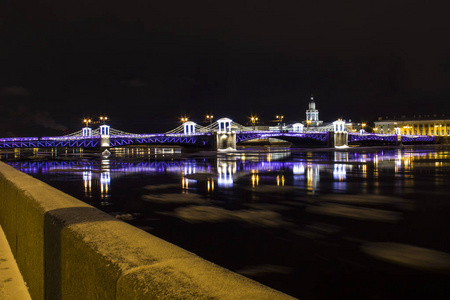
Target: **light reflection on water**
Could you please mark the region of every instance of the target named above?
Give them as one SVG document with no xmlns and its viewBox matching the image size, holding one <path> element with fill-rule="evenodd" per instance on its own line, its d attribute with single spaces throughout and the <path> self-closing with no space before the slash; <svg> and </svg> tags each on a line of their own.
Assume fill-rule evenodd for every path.
<svg viewBox="0 0 450 300">
<path fill-rule="evenodd" d="M 450 155 L 447 147 L 335 151 L 307 151 L 273 148 L 241 150 L 229 153 L 210 153 L 182 154 L 178 148 L 133 148 L 113 149 L 111 157 L 104 157 L 86 153 L 54 152 L 41 153 L 33 150 L 31 159 L 22 159 L 24 154 L 17 150 L 8 157 L 1 153 L 10 165 L 47 182 L 85 201 L 119 217 L 126 215 L 132 223 L 219 264 L 243 274 L 252 274 L 252 278 L 303 299 L 332 299 L 334 294 L 327 294 L 328 286 L 339 283 L 339 288 L 347 298 L 354 298 L 351 285 L 346 289 L 347 282 L 357 282 L 379 298 L 397 298 L 401 293 L 390 295 L 383 287 L 367 284 L 373 280 L 368 270 L 385 274 L 385 281 L 398 281 L 400 286 L 420 294 L 422 288 L 407 278 L 418 275 L 421 282 L 429 280 L 426 274 L 409 273 L 402 268 L 392 273 L 367 257 L 413 269 L 426 268 L 427 272 L 450 273 L 449 245 L 445 243 L 448 233 L 449 206 L 446 201 L 450 192 Z M 439 274 L 427 286 L 442 289 Z M 346 270 L 353 270 L 357 275 L 348 278 Z M 410 275 L 400 279 L 395 276 L 396 272 Z M 312 282 L 310 286 L 304 286 L 298 282 Z M 206 224 L 199 231 L 198 224 Z M 222 252 L 214 249 L 230 249 Z M 323 272 L 330 274 L 328 280 Z"/>
<path fill-rule="evenodd" d="M 416 151 L 409 149 L 384 150 L 371 152 L 355 152 L 339 151 L 328 153 L 319 153 L 308 152 L 301 156 L 286 149 L 276 149 L 260 151 L 242 151 L 213 155 L 209 153 L 200 159 L 181 157 L 181 151 L 177 148 L 116 148 L 111 157 L 70 156 L 70 153 L 60 151 L 57 157 L 57 150 L 50 153 L 52 160 L 41 159 L 38 149 L 33 149 L 31 160 L 22 160 L 21 152 L 17 150 L 13 152 L 15 161 L 7 162 L 12 166 L 30 175 L 59 173 L 60 179 L 56 178 L 53 180 L 64 180 L 63 175 L 80 176 L 83 182 L 85 197 L 92 199 L 94 187 L 99 193 L 102 205 L 110 205 L 112 184 L 116 179 L 134 174 L 148 175 L 171 174 L 181 177 L 181 189 L 189 192 L 189 187 L 196 184 L 198 180 L 185 176 L 199 174 L 209 174 L 206 184 L 209 193 L 216 188 L 225 189 L 232 189 L 237 180 L 242 185 L 241 179 L 251 174 L 249 183 L 254 190 L 260 185 L 260 173 L 281 173 L 273 177 L 273 183 L 264 181 L 264 185 L 272 185 L 280 186 L 289 185 L 304 188 L 313 196 L 322 189 L 320 183 L 321 177 L 332 175 L 332 189 L 338 192 L 355 192 L 347 188 L 348 176 L 359 176 L 363 179 L 370 178 L 375 188 L 373 193 L 380 193 L 378 181 L 381 172 L 391 172 L 403 180 L 396 180 L 396 191 L 401 193 L 403 186 L 414 187 L 414 168 L 427 168 L 442 169 L 449 166 L 449 154 L 445 152 L 436 153 L 432 151 Z M 362 188 L 367 187 L 367 182 L 363 181 Z M 144 157 L 147 161 L 137 160 Z M 441 182 L 437 176 L 436 183 Z M 40 160 L 34 160 L 38 156 Z"/>
</svg>

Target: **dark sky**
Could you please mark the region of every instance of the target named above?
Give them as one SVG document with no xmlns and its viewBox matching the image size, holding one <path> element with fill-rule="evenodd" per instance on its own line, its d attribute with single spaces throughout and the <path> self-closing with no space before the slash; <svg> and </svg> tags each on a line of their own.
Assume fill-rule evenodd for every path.
<svg viewBox="0 0 450 300">
<path fill-rule="evenodd" d="M 180 116 L 185 115 L 202 124 L 207 113 L 212 113 L 217 117 L 229 117 L 240 123 L 245 123 L 251 114 L 257 114 L 266 125 L 272 125 L 275 114 L 284 114 L 286 122 L 304 120 L 310 94 L 314 94 L 322 121 L 332 121 L 339 117 L 356 121 L 373 121 L 379 116 L 391 116 L 427 114 L 450 115 L 450 13 L 444 2 L 406 0 L 352 1 L 319 0 L 313 1 L 164 1 L 130 0 L 126 1 L 2 0 L 0 6 L 0 136 L 62 134 L 64 128 L 71 132 L 81 129 L 83 117 L 97 118 L 101 114 L 108 115 L 114 128 L 132 132 L 166 131 L 177 126 Z"/>
</svg>

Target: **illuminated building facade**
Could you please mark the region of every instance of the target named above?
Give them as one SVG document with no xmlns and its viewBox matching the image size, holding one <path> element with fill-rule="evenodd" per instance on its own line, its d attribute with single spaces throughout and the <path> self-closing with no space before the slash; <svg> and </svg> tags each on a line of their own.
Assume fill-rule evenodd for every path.
<svg viewBox="0 0 450 300">
<path fill-rule="evenodd" d="M 418 135 L 441 136 L 450 136 L 450 119 L 440 118 L 442 119 L 403 119 L 399 120 L 379 120 L 375 122 L 374 133 L 394 134 L 396 131 L 400 131 L 400 134 L 407 135 Z"/>
<path fill-rule="evenodd" d="M 314 101 L 314 97 L 312 95 L 311 97 L 308 110 L 306 110 L 306 118 L 305 125 L 314 127 L 319 126 L 324 122 L 322 121 L 320 121 L 319 118 L 319 112 L 316 108 L 316 105 Z"/>
</svg>

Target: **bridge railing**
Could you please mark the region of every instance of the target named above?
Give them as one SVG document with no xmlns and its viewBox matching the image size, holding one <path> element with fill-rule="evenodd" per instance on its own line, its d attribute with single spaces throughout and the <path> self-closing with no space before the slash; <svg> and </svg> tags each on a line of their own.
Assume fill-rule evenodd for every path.
<svg viewBox="0 0 450 300">
<path fill-rule="evenodd" d="M 100 135 L 94 135 L 90 136 L 69 136 L 45 137 L 41 137 L 40 140 L 45 141 L 54 141 L 73 140 L 77 140 L 96 139 L 100 139 Z"/>
<path fill-rule="evenodd" d="M 40 139 L 37 137 L 17 137 L 13 138 L 0 138 L 0 142 L 12 142 L 19 141 L 17 142 L 26 141 L 37 141 Z"/>
<path fill-rule="evenodd" d="M 165 133 L 145 134 L 139 134 L 121 135 L 110 135 L 110 138 L 144 138 L 163 137 L 179 137 L 192 136 L 207 135 L 207 133 L 199 132 L 194 133 L 189 135 L 185 135 L 184 133 Z"/>
</svg>

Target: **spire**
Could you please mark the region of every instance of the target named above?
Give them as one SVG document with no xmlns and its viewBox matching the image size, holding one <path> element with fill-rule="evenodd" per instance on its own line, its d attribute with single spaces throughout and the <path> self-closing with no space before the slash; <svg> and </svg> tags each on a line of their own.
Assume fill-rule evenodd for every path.
<svg viewBox="0 0 450 300">
<path fill-rule="evenodd" d="M 309 106 L 309 110 L 314 110 L 316 109 L 313 95 L 311 93 L 311 96 Z"/>
</svg>

